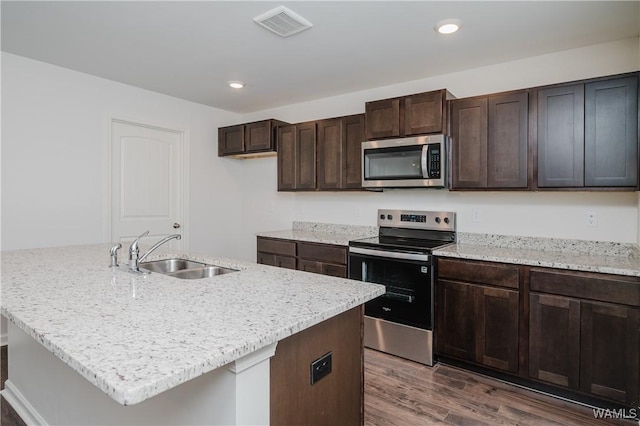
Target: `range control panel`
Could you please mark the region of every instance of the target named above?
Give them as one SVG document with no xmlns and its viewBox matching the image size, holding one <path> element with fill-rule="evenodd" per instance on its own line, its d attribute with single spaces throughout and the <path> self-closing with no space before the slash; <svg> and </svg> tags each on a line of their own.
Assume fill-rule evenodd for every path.
<svg viewBox="0 0 640 426">
<path fill-rule="evenodd" d="M 380 209 L 378 212 L 378 226 L 383 227 L 422 229 L 434 230 L 455 231 L 455 212 L 423 211 L 414 211 L 392 210 Z"/>
</svg>

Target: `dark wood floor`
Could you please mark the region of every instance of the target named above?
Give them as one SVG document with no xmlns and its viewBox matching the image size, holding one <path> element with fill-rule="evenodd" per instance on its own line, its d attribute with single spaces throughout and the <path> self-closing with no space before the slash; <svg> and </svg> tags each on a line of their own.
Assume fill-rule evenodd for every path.
<svg viewBox="0 0 640 426">
<path fill-rule="evenodd" d="M 439 424 L 456 425 L 608 425 L 616 424 L 631 426 L 638 424 L 629 420 L 595 419 L 591 408 L 565 401 L 508 384 L 497 380 L 443 364 L 429 367 L 365 348 L 365 426 L 399 426 Z"/>
<path fill-rule="evenodd" d="M 600 421 L 594 418 L 592 409 L 510 385 L 490 378 L 442 364 L 429 367 L 365 348 L 365 426 L 403 426 L 441 424 L 454 425 L 581 425 L 617 425 L 632 426 L 635 422 L 609 419 Z M 24 422 L 2 398 L 0 425 L 5 426 L 25 426 Z M 7 347 L 3 346 L 0 350 L 1 364 L 0 385 L 2 389 L 7 376 Z"/>
</svg>

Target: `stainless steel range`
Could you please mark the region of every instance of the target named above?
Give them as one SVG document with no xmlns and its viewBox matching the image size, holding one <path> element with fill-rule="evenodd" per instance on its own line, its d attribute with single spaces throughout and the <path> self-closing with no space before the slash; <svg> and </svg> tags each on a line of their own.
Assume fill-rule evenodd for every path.
<svg viewBox="0 0 640 426">
<path fill-rule="evenodd" d="M 433 366 L 434 284 L 435 274 L 432 250 L 456 241 L 455 212 L 378 210 L 379 237 L 349 241 L 349 278 L 386 285 L 385 294 L 365 304 L 365 327 L 364 346 Z"/>
</svg>

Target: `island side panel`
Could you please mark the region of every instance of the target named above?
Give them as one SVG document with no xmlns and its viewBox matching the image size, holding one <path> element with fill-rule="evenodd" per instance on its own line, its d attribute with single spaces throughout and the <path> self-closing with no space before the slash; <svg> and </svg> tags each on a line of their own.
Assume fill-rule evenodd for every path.
<svg viewBox="0 0 640 426">
<path fill-rule="evenodd" d="M 274 356 L 271 360 L 271 425 L 303 424 L 308 425 L 363 425 L 363 307 L 359 306 L 291 336 L 279 342 Z M 331 351 L 332 363 L 331 372 L 311 385 L 311 363 Z"/>
<path fill-rule="evenodd" d="M 226 365 L 135 405 L 124 406 L 115 401 L 68 366 L 23 331 L 9 323 L 9 376 L 2 394 L 27 424 L 102 425 L 225 425 L 236 424 L 236 375 Z"/>
</svg>

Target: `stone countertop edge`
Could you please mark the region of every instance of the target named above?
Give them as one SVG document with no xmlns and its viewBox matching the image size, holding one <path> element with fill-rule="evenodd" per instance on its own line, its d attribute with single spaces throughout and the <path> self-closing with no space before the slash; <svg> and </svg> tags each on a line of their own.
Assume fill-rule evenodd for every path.
<svg viewBox="0 0 640 426">
<path fill-rule="evenodd" d="M 299 285 L 303 291 L 308 286 L 328 285 L 337 288 L 348 287 L 342 296 L 347 300 L 336 300 L 334 296 L 288 314 L 290 318 L 267 317 L 271 312 L 265 313 L 264 321 L 252 321 L 243 328 L 236 331 L 241 337 L 237 339 L 232 330 L 229 342 L 219 342 L 206 331 L 198 330 L 208 338 L 195 348 L 178 346 L 173 340 L 169 348 L 157 347 L 158 331 L 135 337 L 135 342 L 142 347 L 126 348 L 122 352 L 141 350 L 150 361 L 124 359 L 115 348 L 99 347 L 111 343 L 124 344 L 129 336 L 117 336 L 113 342 L 100 340 L 100 332 L 114 332 L 120 324 L 97 331 L 89 342 L 76 336 L 63 326 L 75 314 L 73 301 L 64 300 L 62 309 L 58 306 L 50 311 L 60 313 L 60 317 L 49 320 L 35 314 L 38 304 L 49 300 L 43 295 L 35 295 L 30 287 L 40 288 L 50 280 L 43 271 L 48 267 L 46 260 L 35 273 L 28 267 L 11 267 L 21 263 L 28 264 L 34 255 L 51 253 L 53 249 L 16 250 L 18 260 L 7 260 L 13 252 L 2 252 L 3 299 L 1 312 L 6 318 L 41 344 L 61 360 L 120 404 L 131 406 L 232 362 L 242 357 L 364 303 L 384 293 L 383 286 L 368 283 L 366 289 L 362 284 L 347 286 L 336 281 L 353 281 L 332 277 L 318 276 L 300 271 L 291 271 L 264 265 L 198 254 L 174 253 L 166 252 L 149 256 L 149 261 L 173 257 L 206 262 L 239 270 L 238 274 L 226 274 L 218 277 L 232 277 L 224 283 L 226 292 L 234 289 L 230 287 L 252 280 L 257 282 L 246 285 L 254 287 L 259 279 L 273 279 L 272 285 L 295 301 L 304 301 L 306 296 L 285 290 L 292 285 Z M 58 279 L 62 284 L 51 283 L 51 289 L 58 295 L 68 296 L 70 286 L 86 282 L 87 288 L 99 284 L 107 289 L 98 289 L 111 298 L 114 288 L 102 280 L 115 274 L 122 283 L 118 291 L 129 290 L 128 281 L 135 282 L 135 275 L 124 271 L 115 272 L 107 266 L 109 245 L 58 247 L 54 250 L 89 248 L 98 253 L 98 261 L 103 260 L 104 265 L 76 261 L 70 267 L 80 267 L 82 272 Z M 154 280 L 145 282 L 147 299 L 140 309 L 149 308 L 149 303 L 156 301 L 155 312 L 150 312 L 151 319 L 163 308 L 176 307 L 174 303 L 175 292 L 175 283 L 166 285 L 173 278 L 158 274 L 151 274 Z M 87 316 L 91 319 L 101 318 L 104 312 L 95 313 L 91 305 L 79 308 L 71 324 L 82 323 L 82 317 Z M 156 302 L 162 295 L 151 294 L 150 283 L 167 293 L 168 305 Z M 167 367 L 172 355 L 178 357 L 183 365 Z M 130 315 L 130 307 L 118 307 L 116 314 Z M 228 320 L 235 325 L 251 320 L 243 317 Z M 201 296 L 202 288 L 193 284 L 193 296 Z M 136 311 L 132 319 L 139 321 L 148 319 Z M 95 359 L 96 344 L 103 359 L 99 364 Z M 210 324 L 203 324 L 201 328 L 218 324 L 219 318 L 213 318 Z M 79 301 L 93 300 L 91 295 L 82 295 Z M 148 338 L 155 347 L 147 348 L 144 338 Z M 166 362 L 149 367 L 153 360 Z M 206 288 L 216 296 L 219 289 Z M 185 281 L 203 282 L 214 278 Z M 76 332 L 81 336 L 88 331 L 84 329 Z M 65 278 L 69 278 L 76 283 L 67 284 Z M 255 310 L 260 311 L 263 306 L 257 303 Z M 88 256 L 90 261 L 95 261 L 97 256 Z M 34 297 L 36 306 L 29 305 Z M 49 273 L 56 273 L 56 269 L 49 269 Z M 76 293 L 82 290 L 72 286 Z M 135 328 L 135 333 L 140 333 L 140 328 Z M 58 264 L 52 258 L 51 265 Z M 120 299 L 132 303 L 120 295 Z"/>
<path fill-rule="evenodd" d="M 289 230 L 262 232 L 257 233 L 256 236 L 261 237 L 273 238 L 297 241 L 317 243 L 344 246 L 348 246 L 350 240 L 370 237 L 379 235 L 376 233 L 336 233 L 324 231 L 314 231 L 295 229 Z"/>
<path fill-rule="evenodd" d="M 486 261 L 563 269 L 569 270 L 629 276 L 640 277 L 640 258 L 636 255 L 626 257 L 622 256 L 583 254 L 578 254 L 562 252 L 502 247 L 497 247 L 456 243 L 432 251 L 434 256 Z"/>
</svg>

